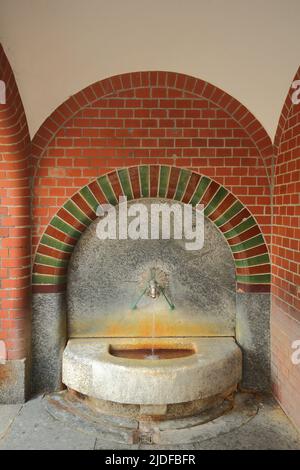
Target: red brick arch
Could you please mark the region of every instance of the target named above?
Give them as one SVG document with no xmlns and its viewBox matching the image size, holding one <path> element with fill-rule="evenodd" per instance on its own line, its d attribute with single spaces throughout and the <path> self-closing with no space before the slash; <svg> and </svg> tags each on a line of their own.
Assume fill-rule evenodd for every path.
<svg viewBox="0 0 300 470">
<path fill-rule="evenodd" d="M 172 88 L 196 95 L 205 98 L 226 111 L 244 129 L 256 145 L 259 152 L 267 167 L 270 167 L 273 153 L 272 143 L 269 136 L 264 128 L 251 112 L 242 104 L 237 100 L 219 88 L 203 80 L 190 76 L 174 72 L 154 71 L 147 72 L 136 72 L 117 75 L 94 83 L 72 96 L 58 107 L 44 122 L 37 132 L 33 140 L 32 149 L 32 154 L 34 159 L 39 159 L 43 154 L 48 145 L 55 137 L 57 133 L 71 117 L 76 115 L 81 110 L 89 106 L 100 98 L 116 93 L 131 89 L 147 87 Z"/>
<path fill-rule="evenodd" d="M 213 180 L 207 177 L 188 170 L 160 165 L 142 165 L 137 167 L 123 168 L 104 175 L 82 188 L 61 207 L 52 219 L 46 229 L 38 246 L 33 269 L 33 291 L 39 293 L 64 292 L 66 288 L 68 264 L 73 251 L 80 236 L 97 216 L 97 209 L 100 204 L 118 204 L 120 196 L 126 196 L 129 200 L 149 197 L 153 198 L 160 197 L 191 204 L 194 208 L 197 204 L 203 204 L 205 208 L 204 213 L 209 220 L 215 225 L 224 236 L 232 253 L 236 269 L 236 280 L 238 292 L 270 292 L 270 261 L 267 247 L 260 229 L 249 210 L 229 191 Z"/>
<path fill-rule="evenodd" d="M 272 375 L 273 391 L 285 411 L 299 428 L 300 426 L 300 368 L 292 363 L 291 356 L 293 350 L 291 346 L 294 341 L 300 338 L 300 210 L 300 103 L 296 104 L 292 103 L 292 95 L 295 90 L 290 86 L 281 114 L 275 138 L 274 198 L 273 199 L 272 246 L 271 256 L 272 264 L 272 310 L 271 314 L 272 336 L 272 362 L 273 366 Z M 299 68 L 293 80 L 300 80 L 300 68 Z"/>
<path fill-rule="evenodd" d="M 300 260 L 299 256 L 300 248 L 299 206 L 300 200 L 300 104 L 293 104 L 292 95 L 295 91 L 291 86 L 284 104 L 275 136 L 275 148 L 273 217 L 272 232 L 273 290 L 275 304 L 292 315 L 299 316 L 300 308 L 300 299 L 297 293 L 297 287 L 300 283 Z M 300 80 L 300 67 L 293 80 Z"/>
<path fill-rule="evenodd" d="M 4 340 L 8 354 L 8 359 L 20 359 L 26 356 L 28 335 L 30 287 L 31 276 L 30 269 L 31 242 L 30 237 L 31 222 L 30 217 L 29 157 L 30 153 L 30 139 L 24 110 L 13 73 L 3 49 L 0 44 L 0 79 L 6 84 L 6 103 L 0 105 L 0 340 Z"/>
<path fill-rule="evenodd" d="M 52 113 L 35 135 L 32 145 L 35 181 L 34 188 L 34 234 L 33 243 L 35 249 L 50 220 L 61 206 L 82 187 L 101 175 L 117 168 L 138 165 L 169 165 L 189 169 L 212 178 L 232 192 L 255 216 L 268 245 L 270 241 L 270 169 L 272 158 L 272 143 L 264 128 L 245 106 L 222 90 L 200 79 L 172 72 L 136 72 L 116 76 L 97 82 L 72 96 Z"/>
</svg>

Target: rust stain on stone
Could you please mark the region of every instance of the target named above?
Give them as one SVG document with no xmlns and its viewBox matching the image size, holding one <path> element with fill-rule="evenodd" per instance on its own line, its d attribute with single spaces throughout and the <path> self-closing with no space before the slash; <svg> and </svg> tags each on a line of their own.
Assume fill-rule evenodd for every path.
<svg viewBox="0 0 300 470">
<path fill-rule="evenodd" d="M 7 364 L 0 364 L 0 386 L 2 386 L 5 384 L 9 384 L 13 382 L 14 381 L 13 372 L 8 366 Z"/>
<path fill-rule="evenodd" d="M 208 321 L 192 321 L 169 313 L 166 315 L 157 315 L 155 321 L 155 327 L 153 323 L 152 315 L 133 314 L 129 315 L 113 315 L 105 319 L 104 318 L 92 320 L 72 321 L 70 328 L 70 337 L 151 337 L 169 337 L 192 336 L 218 336 L 229 335 L 231 332 L 225 332 L 223 327 L 218 322 Z"/>
</svg>

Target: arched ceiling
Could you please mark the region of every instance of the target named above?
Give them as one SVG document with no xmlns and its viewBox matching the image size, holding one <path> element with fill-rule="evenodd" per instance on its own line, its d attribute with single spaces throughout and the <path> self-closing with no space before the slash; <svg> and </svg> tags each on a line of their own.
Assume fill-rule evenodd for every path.
<svg viewBox="0 0 300 470">
<path fill-rule="evenodd" d="M 25 0 L 0 0 L 0 39 L 12 65 L 25 107 L 32 136 L 51 112 L 71 95 L 93 82 L 116 74 L 139 70 L 165 70 L 181 72 L 206 80 L 221 88 L 239 100 L 253 112 L 273 138 L 283 103 L 291 82 L 299 65 L 299 30 L 300 2 L 296 0 L 285 2 L 281 0 L 189 0 L 185 2 L 181 0 L 113 0 L 109 2 L 102 0 Z"/>
</svg>

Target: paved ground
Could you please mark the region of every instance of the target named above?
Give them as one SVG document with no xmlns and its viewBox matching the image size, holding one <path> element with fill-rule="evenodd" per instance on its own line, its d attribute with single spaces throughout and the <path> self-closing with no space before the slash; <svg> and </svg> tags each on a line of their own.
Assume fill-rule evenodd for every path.
<svg viewBox="0 0 300 470">
<path fill-rule="evenodd" d="M 259 412 L 248 422 L 234 430 L 209 439 L 203 439 L 199 442 L 183 446 L 172 446 L 164 447 L 140 445 L 128 446 L 100 439 L 95 435 L 85 433 L 77 429 L 68 427 L 63 422 L 56 420 L 47 413 L 42 396 L 29 401 L 24 405 L 0 405 L 0 450 L 17 449 L 55 450 L 64 449 L 72 450 L 79 449 L 110 449 L 114 450 L 125 449 L 175 449 L 200 450 L 208 449 L 212 450 L 221 449 L 289 449 L 300 450 L 300 435 L 277 404 L 270 398 L 264 400 Z"/>
</svg>

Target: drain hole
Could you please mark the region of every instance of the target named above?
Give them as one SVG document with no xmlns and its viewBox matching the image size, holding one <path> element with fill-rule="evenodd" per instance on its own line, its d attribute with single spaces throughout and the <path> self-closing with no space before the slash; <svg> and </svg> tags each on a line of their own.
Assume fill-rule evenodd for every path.
<svg viewBox="0 0 300 470">
<path fill-rule="evenodd" d="M 140 434 L 140 443 L 143 444 L 152 444 L 153 442 L 153 433 L 149 432 L 150 433 L 144 433 Z"/>
</svg>

